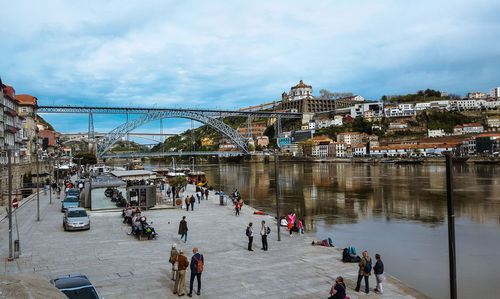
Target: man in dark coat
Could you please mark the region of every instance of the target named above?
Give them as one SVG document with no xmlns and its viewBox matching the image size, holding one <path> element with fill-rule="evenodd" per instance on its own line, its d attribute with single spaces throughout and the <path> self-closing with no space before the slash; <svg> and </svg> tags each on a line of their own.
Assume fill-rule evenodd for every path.
<svg viewBox="0 0 500 299">
<path fill-rule="evenodd" d="M 187 235 L 188 229 L 187 225 L 186 216 L 183 216 L 183 218 L 180 222 L 178 232 L 179 235 L 181 235 L 180 239 L 182 240 L 183 236 L 184 238 L 184 242 L 187 242 Z"/>
<path fill-rule="evenodd" d="M 194 208 L 195 198 L 192 194 L 190 200 L 191 209 L 193 212 Z"/>
</svg>

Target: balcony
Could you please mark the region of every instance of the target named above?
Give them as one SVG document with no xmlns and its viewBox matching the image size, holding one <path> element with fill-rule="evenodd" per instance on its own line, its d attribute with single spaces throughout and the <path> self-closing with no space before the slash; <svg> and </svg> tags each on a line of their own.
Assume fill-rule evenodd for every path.
<svg viewBox="0 0 500 299">
<path fill-rule="evenodd" d="M 4 112 L 8 114 L 9 115 L 13 116 L 17 116 L 17 111 L 8 107 L 4 107 Z"/>
<path fill-rule="evenodd" d="M 14 134 L 19 130 L 16 127 L 6 124 L 4 125 L 5 131 L 6 132 Z"/>
</svg>

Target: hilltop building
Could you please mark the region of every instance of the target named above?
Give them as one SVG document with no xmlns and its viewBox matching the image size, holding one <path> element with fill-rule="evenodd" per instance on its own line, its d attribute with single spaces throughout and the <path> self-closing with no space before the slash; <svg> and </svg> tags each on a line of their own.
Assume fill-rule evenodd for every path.
<svg viewBox="0 0 500 299">
<path fill-rule="evenodd" d="M 352 106 L 360 102 L 364 102 L 365 100 L 362 96 L 356 95 L 350 97 L 338 99 L 330 99 L 315 97 L 312 94 L 312 86 L 305 84 L 301 79 L 299 83 L 291 88 L 289 93 L 283 92 L 282 97 L 281 104 L 279 107 L 280 110 L 292 111 L 302 113 L 313 113 L 334 110 L 340 108 L 344 108 Z"/>
</svg>

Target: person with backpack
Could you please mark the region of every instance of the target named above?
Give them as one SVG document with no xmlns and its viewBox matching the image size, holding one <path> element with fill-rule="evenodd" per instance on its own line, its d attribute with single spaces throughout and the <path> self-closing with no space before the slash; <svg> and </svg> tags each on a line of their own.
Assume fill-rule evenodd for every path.
<svg viewBox="0 0 500 299">
<path fill-rule="evenodd" d="M 186 269 L 189 264 L 188 258 L 184 256 L 184 251 L 180 250 L 178 255 L 177 256 L 174 260 L 174 264 L 177 263 L 178 269 L 176 276 L 176 280 L 175 282 L 173 294 L 178 294 L 178 296 L 183 296 L 184 294 L 184 288 L 186 272 Z"/>
<path fill-rule="evenodd" d="M 332 287 L 330 291 L 330 295 L 332 295 L 327 299 L 344 299 L 346 296 L 346 289 L 345 285 L 343 281 L 343 277 L 342 276 L 338 276 L 335 281 L 335 283 Z"/>
<path fill-rule="evenodd" d="M 252 227 L 253 223 L 251 222 L 250 222 L 246 230 L 246 234 L 248 238 L 248 249 L 249 251 L 253 251 L 252 247 L 253 237 L 253 231 Z"/>
<path fill-rule="evenodd" d="M 362 257 L 359 263 L 359 269 L 357 283 L 355 290 L 355 291 L 359 292 L 361 284 L 361 282 L 364 276 L 365 284 L 365 291 L 368 295 L 369 291 L 369 276 L 371 275 L 372 265 L 372 261 L 370 257 L 368 255 L 366 250 L 362 252 L 363 257 Z"/>
<path fill-rule="evenodd" d="M 191 211 L 194 211 L 194 207 L 195 201 L 196 201 L 194 196 L 192 195 L 191 194 L 190 201 L 191 207 Z"/>
<path fill-rule="evenodd" d="M 200 295 L 201 287 L 201 275 L 203 271 L 204 261 L 204 256 L 199 253 L 198 252 L 198 248 L 193 248 L 193 254 L 194 254 L 191 259 L 190 267 L 191 271 L 190 282 L 190 289 L 188 295 L 190 297 L 192 297 L 193 285 L 194 279 L 196 276 L 197 280 L 197 284 L 198 284 L 196 295 Z"/>
<path fill-rule="evenodd" d="M 268 249 L 267 236 L 270 232 L 270 228 L 269 227 L 265 225 L 265 221 L 263 219 L 262 223 L 261 221 L 262 227 L 260 232 L 262 240 L 262 250 L 267 251 Z"/>
<path fill-rule="evenodd" d="M 383 294 L 383 288 L 382 283 L 385 279 L 385 275 L 383 274 L 384 270 L 384 266 L 382 260 L 381 262 L 381 257 L 378 253 L 375 255 L 376 261 L 376 263 L 374 267 L 374 273 L 376 278 L 377 284 L 375 291 L 377 293 Z"/>
<path fill-rule="evenodd" d="M 173 244 L 171 250 L 170 256 L 170 260 L 169 260 L 172 265 L 172 280 L 175 281 L 176 279 L 178 268 L 177 255 L 178 257 L 179 253 L 176 248 L 176 244 Z M 177 265 L 176 263 L 177 261 Z"/>
</svg>

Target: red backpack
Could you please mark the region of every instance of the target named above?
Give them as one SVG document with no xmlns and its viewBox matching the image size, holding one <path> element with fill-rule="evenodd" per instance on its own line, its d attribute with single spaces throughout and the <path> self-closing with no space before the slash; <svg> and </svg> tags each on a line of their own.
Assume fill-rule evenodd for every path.
<svg viewBox="0 0 500 299">
<path fill-rule="evenodd" d="M 201 260 L 202 255 L 200 255 L 200 260 L 198 260 L 194 255 L 193 257 L 197 262 L 197 273 L 202 273 L 203 271 L 203 264 Z"/>
</svg>

